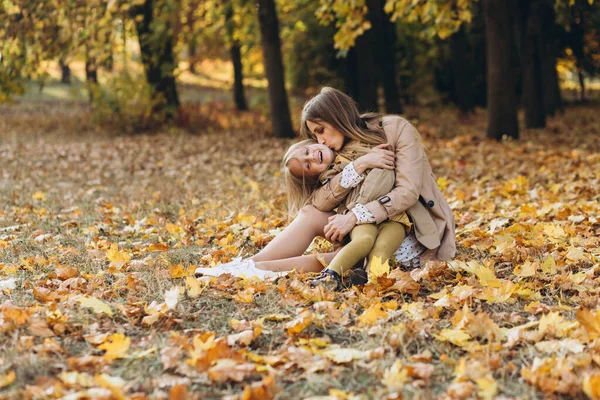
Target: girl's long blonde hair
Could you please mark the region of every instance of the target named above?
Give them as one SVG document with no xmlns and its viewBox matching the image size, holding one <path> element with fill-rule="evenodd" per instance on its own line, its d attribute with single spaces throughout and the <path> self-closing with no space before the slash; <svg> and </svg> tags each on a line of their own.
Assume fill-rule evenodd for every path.
<svg viewBox="0 0 600 400">
<path fill-rule="evenodd" d="M 312 194 L 317 188 L 319 184 L 318 176 L 307 176 L 297 177 L 293 175 L 289 167 L 289 161 L 295 157 L 291 157 L 295 151 L 309 145 L 317 143 L 314 139 L 307 139 L 291 145 L 285 154 L 282 162 L 286 191 L 288 207 L 288 218 L 290 219 L 297 215 L 298 212 Z"/>
</svg>

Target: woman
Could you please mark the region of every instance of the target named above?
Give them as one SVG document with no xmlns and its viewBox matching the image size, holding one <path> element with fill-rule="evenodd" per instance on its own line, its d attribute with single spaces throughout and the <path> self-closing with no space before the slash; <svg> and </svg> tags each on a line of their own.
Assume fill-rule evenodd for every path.
<svg viewBox="0 0 600 400">
<path fill-rule="evenodd" d="M 425 257 L 438 260 L 451 260 L 455 254 L 454 218 L 451 210 L 438 188 L 418 132 L 409 122 L 399 116 L 359 115 L 355 102 L 347 95 L 335 89 L 326 87 L 306 103 L 303 110 L 300 129 L 302 136 L 313 139 L 335 152 L 339 151 L 349 142 L 354 140 L 366 143 L 376 143 L 380 138 L 388 144 L 377 146 L 372 151 L 349 164 L 342 172 L 314 191 L 306 203 L 304 198 L 290 198 L 290 211 L 299 210 L 292 223 L 256 255 L 244 260 L 238 259 L 214 268 L 197 268 L 197 274 L 215 276 L 226 273 L 264 278 L 271 277 L 293 269 L 319 273 L 324 267 L 314 255 L 302 255 L 316 236 L 322 236 L 334 243 L 340 243 L 356 224 L 371 223 L 378 224 L 403 212 L 408 212 L 415 229 L 405 242 L 412 238 L 426 248 Z M 331 212 L 363 178 L 364 171 L 370 168 L 386 168 L 395 170 L 395 186 L 388 194 L 366 204 L 358 204 L 347 214 L 335 214 Z M 305 164 L 317 158 L 317 154 L 299 154 L 291 149 L 286 156 L 286 168 L 293 168 L 296 163 Z M 329 263 L 335 254 L 324 254 L 325 262 Z"/>
</svg>

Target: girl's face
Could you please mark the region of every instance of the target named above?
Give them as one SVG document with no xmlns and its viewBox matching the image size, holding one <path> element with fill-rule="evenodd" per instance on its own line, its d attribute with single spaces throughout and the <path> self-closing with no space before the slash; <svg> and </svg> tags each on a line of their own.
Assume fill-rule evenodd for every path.
<svg viewBox="0 0 600 400">
<path fill-rule="evenodd" d="M 308 128 L 313 134 L 318 142 L 318 143 L 326 146 L 330 149 L 334 151 L 340 151 L 344 144 L 345 138 L 343 134 L 338 130 L 328 123 L 323 121 L 316 122 L 310 121 L 306 122 Z"/>
<path fill-rule="evenodd" d="M 324 144 L 311 144 L 297 149 L 290 155 L 290 159 L 288 163 L 288 167 L 293 175 L 297 177 L 316 177 L 326 170 L 335 159 L 335 155 L 333 151 Z"/>
</svg>

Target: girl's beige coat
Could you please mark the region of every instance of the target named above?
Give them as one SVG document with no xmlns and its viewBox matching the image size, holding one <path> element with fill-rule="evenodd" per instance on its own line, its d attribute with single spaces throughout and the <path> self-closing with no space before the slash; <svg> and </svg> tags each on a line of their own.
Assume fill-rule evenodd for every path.
<svg viewBox="0 0 600 400">
<path fill-rule="evenodd" d="M 455 225 L 453 213 L 440 191 L 416 129 L 406 120 L 398 116 L 385 116 L 382 120 L 382 126 L 389 142 L 396 155 L 395 186 L 389 193 L 365 205 L 374 216 L 378 224 L 405 211 L 413 218 L 417 240 L 429 249 L 426 256 L 439 260 L 451 260 L 456 253 L 455 236 Z M 351 189 L 346 189 L 340 186 L 341 174 L 338 174 L 315 192 L 310 201 L 320 211 L 331 211 L 345 199 Z M 418 201 L 421 195 L 423 201 Z"/>
</svg>

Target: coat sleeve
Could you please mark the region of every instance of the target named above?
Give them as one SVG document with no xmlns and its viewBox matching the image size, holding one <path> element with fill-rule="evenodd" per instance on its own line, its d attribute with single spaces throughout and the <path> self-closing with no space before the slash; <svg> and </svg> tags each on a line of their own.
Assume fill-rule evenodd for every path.
<svg viewBox="0 0 600 400">
<path fill-rule="evenodd" d="M 331 211 L 344 201 L 346 197 L 352 189 L 352 187 L 346 188 L 342 187 L 340 183 L 342 177 L 342 173 L 339 173 L 330 179 L 323 185 L 316 190 L 309 199 L 308 203 L 311 204 L 320 211 Z"/>
<path fill-rule="evenodd" d="M 365 206 L 374 216 L 378 224 L 405 211 L 412 206 L 418 201 L 423 182 L 424 170 L 426 163 L 426 158 L 424 148 L 414 127 L 406 120 L 398 118 L 398 123 L 390 124 L 389 129 L 394 129 L 397 131 L 392 134 L 396 137 L 395 144 L 396 163 L 395 174 L 395 186 L 389 193 L 377 199 L 366 204 Z M 389 139 L 393 135 L 388 135 Z"/>
</svg>

